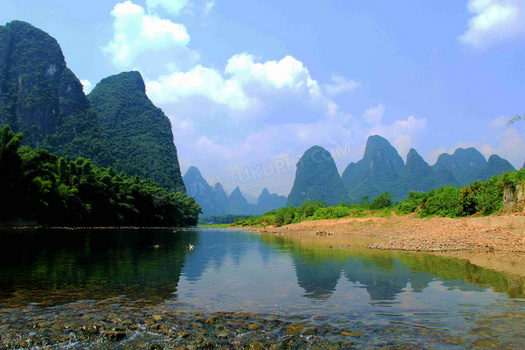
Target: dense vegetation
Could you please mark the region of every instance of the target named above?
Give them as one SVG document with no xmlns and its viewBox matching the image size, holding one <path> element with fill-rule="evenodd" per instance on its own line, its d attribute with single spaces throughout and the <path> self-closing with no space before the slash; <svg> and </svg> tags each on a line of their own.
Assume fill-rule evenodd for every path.
<svg viewBox="0 0 525 350">
<path fill-rule="evenodd" d="M 123 171 L 130 175 L 137 175 L 144 178 L 150 178 L 167 188 L 179 192 L 186 192 L 181 174 L 170 122 L 162 110 L 154 105 L 147 96 L 143 79 L 139 72 L 125 72 L 120 74 L 103 79 L 88 96 L 91 105 L 97 113 L 102 133 L 107 141 L 111 156 L 115 160 L 112 166 L 119 171 Z"/>
<path fill-rule="evenodd" d="M 102 167 L 112 167 L 129 175 L 150 178 L 171 190 L 185 193 L 180 170 L 170 122 L 161 110 L 153 105 L 146 95 L 143 79 L 138 72 L 129 72 L 102 80 L 90 95 L 91 103 L 84 93 L 82 83 L 67 66 L 60 46 L 56 40 L 45 32 L 23 21 L 14 21 L 0 27 L 0 127 L 8 124 L 15 133 L 20 132 L 24 135 L 23 144 L 34 149 L 44 149 L 59 156 L 91 159 L 95 165 Z"/>
<path fill-rule="evenodd" d="M 225 215 L 216 216 L 200 217 L 199 220 L 199 224 L 201 225 L 218 224 L 231 224 L 237 221 L 249 219 L 252 215 L 238 215 L 229 214 Z"/>
<path fill-rule="evenodd" d="M 264 215 L 236 221 L 236 225 L 247 226 L 265 226 L 269 225 L 280 226 L 305 220 L 332 219 L 347 217 L 382 216 L 388 216 L 393 211 L 399 214 L 417 213 L 421 217 L 441 216 L 452 217 L 468 216 L 476 214 L 489 215 L 499 212 L 502 208 L 504 190 L 507 185 L 513 188 L 525 182 L 525 168 L 519 171 L 508 172 L 501 175 L 492 177 L 486 181 L 475 181 L 468 185 L 461 188 L 446 186 L 425 192 L 410 191 L 406 200 L 399 202 L 393 202 L 393 194 L 385 192 L 377 196 L 370 202 L 368 196 L 363 197 L 359 203 L 343 203 L 333 206 L 326 206 L 322 201 L 306 201 L 299 207 L 285 207 L 270 211 Z"/>
<path fill-rule="evenodd" d="M 20 147 L 23 137 L 22 133 L 14 134 L 7 125 L 0 130 L 0 205 L 3 209 L 0 213 L 0 220 L 13 220 L 18 219 L 35 220 L 40 224 L 63 226 L 181 226 L 196 225 L 200 208 L 192 198 L 182 193 L 169 191 L 151 180 L 143 180 L 137 176 L 129 178 L 123 171 L 119 174 L 112 168 L 96 168 L 91 161 L 81 158 L 75 160 L 59 157 L 42 149 L 34 150 L 26 146 Z"/>
</svg>

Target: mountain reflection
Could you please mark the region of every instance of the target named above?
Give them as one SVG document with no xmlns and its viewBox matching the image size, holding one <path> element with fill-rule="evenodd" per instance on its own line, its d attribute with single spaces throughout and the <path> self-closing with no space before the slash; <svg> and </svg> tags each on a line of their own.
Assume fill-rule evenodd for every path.
<svg viewBox="0 0 525 350">
<path fill-rule="evenodd" d="M 169 300 L 194 307 L 204 306 L 216 310 L 242 309 L 275 310 L 286 310 L 295 306 L 306 307 L 321 304 L 335 305 L 335 301 L 346 303 L 337 292 L 340 283 L 340 290 L 352 294 L 362 302 L 392 301 L 407 290 L 409 284 L 411 293 L 422 293 L 435 279 L 447 290 L 458 289 L 465 292 L 484 292 L 490 287 L 511 297 L 524 297 L 525 278 L 481 268 L 463 260 L 423 254 L 370 250 L 356 246 L 338 249 L 327 249 L 282 236 L 258 235 L 242 231 L 211 229 L 154 230 L 62 230 L 0 231 L 0 305 L 11 306 L 39 303 L 43 305 L 54 305 L 81 300 L 99 300 L 120 296 L 135 300 L 157 303 Z M 367 293 L 353 293 L 362 289 Z"/>
<path fill-rule="evenodd" d="M 240 266 L 242 258 L 248 249 L 247 240 L 252 241 L 251 236 L 233 231 L 227 230 L 201 230 L 198 236 L 198 240 L 195 244 L 195 249 L 189 253 L 184 268 L 183 274 L 188 281 L 193 282 L 200 280 L 204 272 L 210 268 L 219 270 L 223 267 L 227 258 L 231 257 L 234 266 Z"/>
<path fill-rule="evenodd" d="M 326 263 L 312 262 L 307 256 L 293 255 L 294 266 L 296 271 L 299 286 L 305 290 L 305 296 L 309 298 L 320 299 L 326 299 L 330 297 L 335 290 L 343 269 L 343 264 L 337 262 L 328 264 Z"/>
<path fill-rule="evenodd" d="M 263 242 L 290 255 L 296 272 L 298 283 L 305 292 L 304 296 L 308 298 L 321 299 L 327 299 L 335 292 L 337 284 L 342 276 L 354 284 L 366 289 L 371 301 L 393 301 L 410 283 L 413 293 L 421 293 L 433 281 L 437 279 L 442 280 L 443 286 L 449 289 L 458 289 L 464 292 L 481 292 L 491 286 L 496 292 L 504 292 L 510 297 L 524 298 L 525 294 L 525 278 L 483 268 L 476 266 L 465 260 L 447 258 L 434 255 L 419 253 L 382 251 L 362 249 L 356 249 L 350 252 L 343 249 L 327 249 L 316 246 L 303 246 L 301 240 L 269 235 L 265 235 L 260 237 Z"/>
</svg>

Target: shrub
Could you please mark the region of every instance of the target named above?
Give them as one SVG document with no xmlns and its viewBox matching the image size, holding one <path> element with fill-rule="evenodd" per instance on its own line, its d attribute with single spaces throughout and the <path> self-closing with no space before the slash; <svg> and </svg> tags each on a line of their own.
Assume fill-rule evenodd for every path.
<svg viewBox="0 0 525 350">
<path fill-rule="evenodd" d="M 370 209 L 374 210 L 378 210 L 391 207 L 393 203 L 392 199 L 394 195 L 389 193 L 388 191 L 387 191 L 375 197 L 370 204 Z"/>
<path fill-rule="evenodd" d="M 420 214 L 424 217 L 437 215 L 447 217 L 455 217 L 461 215 L 462 211 L 461 198 L 461 189 L 450 186 L 446 186 L 429 192 L 435 192 L 423 203 Z"/>
</svg>

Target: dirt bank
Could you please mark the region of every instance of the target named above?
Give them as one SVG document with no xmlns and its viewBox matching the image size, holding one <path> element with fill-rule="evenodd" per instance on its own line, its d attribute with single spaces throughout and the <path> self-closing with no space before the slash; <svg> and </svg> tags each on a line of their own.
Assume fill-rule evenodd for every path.
<svg viewBox="0 0 525 350">
<path fill-rule="evenodd" d="M 335 220 L 308 221 L 276 228 L 267 228 L 259 230 L 262 234 L 282 234 L 293 240 L 297 240 L 304 244 L 325 248 L 354 249 L 360 246 L 374 249 L 427 252 L 448 257 L 469 260 L 472 264 L 489 269 L 521 276 L 525 276 L 525 216 L 505 216 L 474 218 L 439 218 L 421 219 L 410 215 L 401 217 L 393 215 L 388 218 L 347 218 Z"/>
<path fill-rule="evenodd" d="M 437 252 L 465 251 L 472 252 L 525 252 L 525 216 L 506 216 L 487 218 L 437 218 L 423 219 L 412 216 L 393 216 L 386 218 L 348 218 L 332 220 L 307 221 L 276 228 L 269 228 L 261 229 L 260 232 L 267 233 L 293 235 L 310 235 L 320 237 L 333 237 L 334 242 L 342 242 L 346 238 L 351 239 L 361 238 L 363 242 L 368 248 L 379 249 Z"/>
</svg>

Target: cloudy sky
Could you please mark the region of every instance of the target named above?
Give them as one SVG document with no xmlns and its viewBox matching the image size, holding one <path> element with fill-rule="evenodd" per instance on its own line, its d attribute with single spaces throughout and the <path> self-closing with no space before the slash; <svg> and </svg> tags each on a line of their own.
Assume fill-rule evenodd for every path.
<svg viewBox="0 0 525 350">
<path fill-rule="evenodd" d="M 333 153 L 340 172 L 351 162 L 361 159 L 367 137 L 376 133 L 386 137 L 405 159 L 410 148 L 415 148 L 432 166 L 441 152 L 452 152 L 458 147 L 476 147 L 487 157 L 496 152 L 518 168 L 523 165 L 525 154 L 525 121 L 508 127 L 507 120 L 525 113 L 525 1 L 521 0 L 375 0 L 365 1 L 343 0 L 308 1 L 290 0 L 135 0 L 121 1 L 101 0 L 81 1 L 59 0 L 1 0 L 0 5 L 0 24 L 16 19 L 27 21 L 54 36 L 63 49 L 68 65 L 83 82 L 87 93 L 104 77 L 124 71 L 139 70 L 146 81 L 148 95 L 170 118 L 183 173 L 192 165 L 196 165 L 210 182 L 221 181 L 230 192 L 237 184 L 244 191 L 257 196 L 263 187 L 286 196 L 292 187 L 296 160 L 312 145 L 322 145 Z"/>
</svg>

